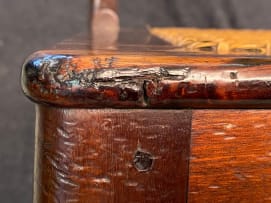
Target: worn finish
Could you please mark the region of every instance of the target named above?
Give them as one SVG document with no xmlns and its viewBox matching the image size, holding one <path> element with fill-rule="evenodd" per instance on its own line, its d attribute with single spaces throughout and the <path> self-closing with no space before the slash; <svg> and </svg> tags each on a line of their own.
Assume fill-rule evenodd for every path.
<svg viewBox="0 0 271 203">
<path fill-rule="evenodd" d="M 175 44 L 159 35 L 152 36 L 144 31 L 125 30 L 120 32 L 116 39 L 93 34 L 91 40 L 79 36 L 74 40 L 67 40 L 57 45 L 55 49 L 35 53 L 25 62 L 22 73 L 22 84 L 25 94 L 37 103 L 35 186 L 35 202 L 116 202 L 120 203 L 133 202 L 202 202 L 259 202 L 270 201 L 271 178 L 270 174 L 271 164 L 271 142 L 269 122 L 271 118 L 269 110 L 239 110 L 251 108 L 271 108 L 271 60 L 268 54 L 269 47 L 252 49 L 248 46 L 238 46 L 233 54 L 232 43 L 227 44 L 216 41 L 200 40 L 198 44 L 191 40 L 187 43 Z M 199 108 L 228 108 L 237 110 L 195 110 Z M 252 35 L 244 41 L 254 47 L 255 42 Z M 183 108 L 195 108 L 192 120 L 192 110 L 179 110 Z M 192 38 L 183 35 L 184 39 L 197 39 L 191 34 Z M 250 35 L 260 33 L 251 31 Z"/>
<path fill-rule="evenodd" d="M 167 56 L 165 52 L 161 54 L 155 53 L 132 53 L 124 55 L 120 52 L 105 51 L 89 52 L 71 51 L 66 54 L 58 54 L 62 51 L 49 51 L 36 54 L 25 63 L 23 70 L 23 88 L 26 94 L 34 100 L 55 105 L 69 107 L 86 107 L 141 108 L 267 108 L 271 107 L 271 60 L 267 58 L 251 57 L 201 56 L 177 55 Z"/>
<path fill-rule="evenodd" d="M 191 155 L 190 168 L 189 195 L 189 202 L 229 202 L 233 203 L 246 202 L 271 202 L 271 135 L 270 137 L 271 128 L 270 124 L 271 120 L 271 110 L 220 110 L 218 111 L 212 110 L 200 111 L 194 111 L 193 115 Z"/>
<path fill-rule="evenodd" d="M 82 203 L 91 202 L 114 202 L 121 203 L 136 202 L 141 203 L 148 202 L 157 203 L 172 202 L 177 203 L 186 202 L 187 196 L 188 172 L 191 120 L 191 111 L 155 110 L 103 110 L 65 109 L 42 106 L 37 106 L 36 156 L 35 173 L 35 196 L 34 201 L 39 203 L 46 202 L 78 202 Z"/>
</svg>

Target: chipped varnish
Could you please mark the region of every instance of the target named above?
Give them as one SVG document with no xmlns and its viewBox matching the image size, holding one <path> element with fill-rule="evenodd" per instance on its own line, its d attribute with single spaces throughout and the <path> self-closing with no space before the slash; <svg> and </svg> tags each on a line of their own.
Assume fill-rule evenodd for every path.
<svg viewBox="0 0 271 203">
<path fill-rule="evenodd" d="M 80 37 L 62 42 L 53 49 L 37 52 L 26 60 L 22 73 L 22 84 L 25 94 L 37 103 L 36 147 L 34 201 L 38 203 L 53 202 L 114 202 L 121 203 L 136 202 L 140 203 L 231 202 L 270 202 L 271 164 L 270 114 L 271 102 L 271 61 L 269 49 L 269 32 L 259 31 L 222 31 L 206 30 L 187 30 L 172 29 L 165 38 L 160 34 L 168 31 L 159 28 L 158 38 L 145 31 L 124 30 L 120 32 L 119 40 L 107 46 L 93 43 L 90 39 Z M 187 39 L 184 44 L 183 37 Z"/>
<path fill-rule="evenodd" d="M 58 45 L 56 49 L 38 52 L 30 57 L 26 62 L 23 69 L 22 78 L 23 89 L 27 96 L 35 101 L 57 106 L 67 107 L 102 108 L 106 107 L 115 108 L 239 108 L 271 108 L 271 59 L 265 56 L 249 55 L 230 56 L 217 54 L 211 55 L 182 52 L 176 52 L 176 47 L 161 44 L 159 40 L 150 40 L 144 45 L 141 37 L 137 46 L 132 44 L 118 45 L 113 45 L 108 48 L 92 50 L 90 41 L 79 39 L 74 41 L 68 40 Z M 122 37 L 119 41 L 131 43 L 132 39 Z M 134 33 L 130 30 L 125 33 L 134 37 Z M 145 36 L 144 32 L 140 32 L 139 36 Z M 63 50 L 67 46 L 74 48 Z M 122 31 L 121 36 L 126 35 Z"/>
</svg>

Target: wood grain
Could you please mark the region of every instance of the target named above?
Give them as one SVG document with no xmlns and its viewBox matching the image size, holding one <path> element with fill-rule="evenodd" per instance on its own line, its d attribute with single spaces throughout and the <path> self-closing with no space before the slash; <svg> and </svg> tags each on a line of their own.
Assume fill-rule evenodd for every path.
<svg viewBox="0 0 271 203">
<path fill-rule="evenodd" d="M 22 85 L 26 95 L 38 102 L 67 107 L 80 107 L 99 108 L 103 107 L 124 108 L 271 108 L 271 91 L 270 87 L 271 81 L 271 60 L 267 58 L 249 57 L 212 56 L 166 55 L 169 53 L 125 53 L 113 52 L 109 53 L 105 52 L 73 51 L 64 54 L 65 51 L 60 50 L 35 53 L 24 65 L 22 76 Z"/>
<path fill-rule="evenodd" d="M 264 54 L 246 49 L 249 53 L 228 54 L 216 52 L 206 53 L 205 44 L 199 43 L 201 49 L 191 50 L 181 45 L 171 45 L 145 33 L 131 30 L 119 34 L 118 42 L 114 39 L 103 47 L 95 48 L 97 40 L 70 39 L 58 45 L 55 49 L 36 52 L 26 60 L 22 72 L 22 86 L 25 94 L 37 104 L 35 184 L 34 198 L 36 203 L 49 202 L 116 202 L 120 203 L 133 202 L 166 202 L 170 203 L 193 202 L 271 202 L 271 140 L 269 123 L 271 119 L 270 110 L 254 110 L 271 108 L 271 59 Z M 233 110 L 194 110 L 193 119 L 191 110 L 179 110 L 185 108 L 224 109 L 228 108 Z M 106 41 L 98 34 L 102 42 Z M 190 156 L 190 146 L 193 152 Z M 189 169 L 189 156 L 191 161 Z"/>
<path fill-rule="evenodd" d="M 248 202 L 271 202 L 271 128 L 270 124 L 271 118 L 271 111 L 267 110 L 222 110 L 218 111 L 212 110 L 201 111 L 194 111 L 193 115 L 192 134 L 192 145 L 190 168 L 189 195 L 189 202 L 229 202 L 233 203 Z"/>
<path fill-rule="evenodd" d="M 65 109 L 42 106 L 38 106 L 37 110 L 35 182 L 34 201 L 38 203 L 53 202 L 78 202 L 82 203 L 115 202 L 119 203 L 138 202 L 163 203 L 167 202 L 182 203 L 186 202 L 187 196 L 188 172 L 191 120 L 191 111 L 155 110 L 107 110 Z M 149 163 L 151 158 L 153 162 Z"/>
</svg>

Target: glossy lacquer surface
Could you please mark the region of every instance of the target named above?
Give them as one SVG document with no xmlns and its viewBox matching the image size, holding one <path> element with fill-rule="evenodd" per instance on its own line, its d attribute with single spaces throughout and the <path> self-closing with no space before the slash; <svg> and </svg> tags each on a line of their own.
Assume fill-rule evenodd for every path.
<svg viewBox="0 0 271 203">
<path fill-rule="evenodd" d="M 205 203 L 214 202 L 225 202 L 238 203 L 242 202 L 249 203 L 271 202 L 271 138 L 270 134 L 271 128 L 271 110 L 200 110 L 193 112 L 191 150 L 189 186 L 189 202 L 207 202 Z"/>
<path fill-rule="evenodd" d="M 26 95 L 37 104 L 36 147 L 34 201 L 39 203 L 44 202 L 115 202 L 119 203 L 138 202 L 162 203 L 201 202 L 269 202 L 271 193 L 270 164 L 270 133 L 271 81 L 271 68 L 269 32 L 261 31 L 237 31 L 193 30 L 176 30 L 152 28 L 149 31 L 121 30 L 118 41 L 101 41 L 78 36 L 58 44 L 54 49 L 37 52 L 27 59 L 22 69 L 22 86 Z M 243 36 L 238 44 L 238 36 Z M 260 33 L 262 37 L 255 36 Z"/>
<path fill-rule="evenodd" d="M 168 202 L 181 203 L 186 202 L 188 187 L 188 169 L 190 146 L 191 111 L 155 110 L 108 110 L 66 109 L 38 106 L 37 108 L 35 180 L 34 202 L 40 203 L 55 202 L 64 202 L 97 203 L 102 202 L 111 203 L 142 203 L 146 202 L 155 203 L 163 203 Z"/>
<path fill-rule="evenodd" d="M 72 50 L 64 50 L 58 49 L 39 52 L 31 56 L 24 65 L 22 75 L 22 83 L 25 94 L 35 101 L 65 107 L 78 107 L 101 108 L 105 107 L 124 108 L 270 108 L 271 88 L 271 61 L 269 57 L 256 55 L 229 56 L 179 52 L 172 47 L 165 45 L 120 46 L 119 48 L 90 50 L 86 49 L 90 46 L 87 41 L 79 42 L 67 41 Z M 77 46 L 86 48 L 74 50 Z M 57 47 L 65 47 L 65 42 Z"/>
</svg>

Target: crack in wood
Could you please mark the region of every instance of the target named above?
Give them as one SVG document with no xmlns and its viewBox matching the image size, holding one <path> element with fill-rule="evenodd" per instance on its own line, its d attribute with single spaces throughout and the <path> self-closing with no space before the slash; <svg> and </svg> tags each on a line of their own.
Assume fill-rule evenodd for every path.
<svg viewBox="0 0 271 203">
<path fill-rule="evenodd" d="M 50 92 L 55 96 L 72 95 L 82 95 L 91 96 L 97 99 L 102 99 L 101 95 L 108 90 L 114 91 L 110 93 L 117 95 L 119 101 L 134 100 L 140 100 L 146 107 L 148 100 L 147 87 L 149 83 L 158 83 L 162 81 L 180 81 L 185 80 L 188 76 L 190 71 L 190 67 L 178 66 L 158 66 L 141 68 L 134 66 L 135 67 L 120 68 L 108 68 L 101 65 L 101 59 L 97 58 L 94 63 L 94 68 L 90 68 L 82 70 L 76 70 L 77 65 L 68 60 L 61 58 L 60 59 L 45 57 L 45 59 L 36 59 L 25 65 L 28 83 L 36 85 L 42 94 Z M 112 61 L 116 58 L 109 60 L 110 67 L 114 66 Z M 92 93 L 94 89 L 96 93 Z"/>
</svg>

